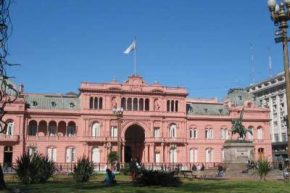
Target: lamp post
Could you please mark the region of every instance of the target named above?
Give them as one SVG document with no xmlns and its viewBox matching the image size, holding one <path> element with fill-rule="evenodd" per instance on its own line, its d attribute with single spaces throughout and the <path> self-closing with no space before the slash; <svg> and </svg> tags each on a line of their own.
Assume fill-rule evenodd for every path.
<svg viewBox="0 0 290 193">
<path fill-rule="evenodd" d="M 119 107 L 115 108 L 113 108 L 113 114 L 117 117 L 118 129 L 117 138 L 118 154 L 118 163 L 120 164 L 122 160 L 122 154 L 121 150 L 122 152 L 121 145 L 121 123 L 123 115 L 123 108 Z"/>
<path fill-rule="evenodd" d="M 276 3 L 276 0 L 268 0 L 268 2 L 267 3 L 271 14 L 271 18 L 276 26 L 278 26 L 279 29 L 275 32 L 275 40 L 276 44 L 281 42 L 283 46 L 283 52 L 284 68 L 286 87 L 287 112 L 287 120 L 288 124 L 287 128 L 288 142 L 288 159 L 290 156 L 290 127 L 289 129 L 290 123 L 290 93 L 289 64 L 288 47 L 288 43 L 289 39 L 287 33 L 288 24 L 288 20 L 290 20 L 290 0 L 285 0 L 279 4 Z"/>
</svg>

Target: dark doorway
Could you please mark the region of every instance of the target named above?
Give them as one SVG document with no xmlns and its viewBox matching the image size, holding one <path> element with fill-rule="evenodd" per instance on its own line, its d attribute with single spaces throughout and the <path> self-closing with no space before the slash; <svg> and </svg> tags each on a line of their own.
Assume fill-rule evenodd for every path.
<svg viewBox="0 0 290 193">
<path fill-rule="evenodd" d="M 264 159 L 264 148 L 258 148 L 258 158 L 260 159 Z"/>
<path fill-rule="evenodd" d="M 128 163 L 131 161 L 132 155 L 132 151 L 130 146 L 126 145 L 125 148 L 125 162 Z"/>
<path fill-rule="evenodd" d="M 126 163 L 130 162 L 131 158 L 135 158 L 139 161 L 141 161 L 143 156 L 144 147 L 145 135 L 144 129 L 141 126 L 137 125 L 133 125 L 129 127 L 128 128 L 125 133 L 125 161 Z"/>
<path fill-rule="evenodd" d="M 5 146 L 4 149 L 4 160 L 3 164 L 4 162 L 4 167 L 12 167 L 12 161 L 13 151 L 13 147 L 11 146 Z"/>
</svg>

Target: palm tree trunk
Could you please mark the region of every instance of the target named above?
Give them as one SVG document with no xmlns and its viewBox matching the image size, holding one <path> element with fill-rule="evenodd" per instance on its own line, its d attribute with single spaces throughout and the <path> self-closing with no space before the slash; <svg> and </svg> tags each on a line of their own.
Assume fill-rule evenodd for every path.
<svg viewBox="0 0 290 193">
<path fill-rule="evenodd" d="M 4 178 L 4 176 L 1 164 L 0 165 L 0 190 L 6 189 L 6 184 Z"/>
</svg>

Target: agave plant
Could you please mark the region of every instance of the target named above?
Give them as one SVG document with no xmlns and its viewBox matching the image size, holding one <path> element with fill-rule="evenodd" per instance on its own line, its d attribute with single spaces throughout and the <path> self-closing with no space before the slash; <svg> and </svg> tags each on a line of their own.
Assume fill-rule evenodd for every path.
<svg viewBox="0 0 290 193">
<path fill-rule="evenodd" d="M 83 157 L 77 161 L 77 165 L 74 169 L 74 171 L 73 176 L 77 183 L 78 182 L 85 182 L 89 181 L 89 179 L 93 172 L 94 167 L 92 162 L 87 157 Z"/>
<path fill-rule="evenodd" d="M 260 178 L 260 180 L 266 180 L 266 177 L 270 170 L 271 170 L 271 166 L 269 161 L 264 159 L 261 159 L 257 161 L 257 165 L 256 170 L 257 173 Z"/>
<path fill-rule="evenodd" d="M 29 155 L 27 152 L 20 157 L 16 160 L 16 173 L 21 182 L 25 184 L 41 183 L 45 183 L 54 173 L 56 170 L 54 162 L 50 161 L 48 158 L 43 156 L 39 154 Z"/>
</svg>

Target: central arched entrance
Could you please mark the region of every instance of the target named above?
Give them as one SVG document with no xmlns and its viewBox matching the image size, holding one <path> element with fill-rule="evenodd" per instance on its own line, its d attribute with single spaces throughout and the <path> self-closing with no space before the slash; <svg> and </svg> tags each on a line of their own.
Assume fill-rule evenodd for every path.
<svg viewBox="0 0 290 193">
<path fill-rule="evenodd" d="M 135 158 L 139 161 L 143 160 L 142 159 L 144 149 L 145 133 L 144 129 L 141 126 L 137 125 L 133 125 L 129 127 L 128 128 L 125 133 L 125 162 L 128 163 L 131 161 L 131 158 Z"/>
</svg>

